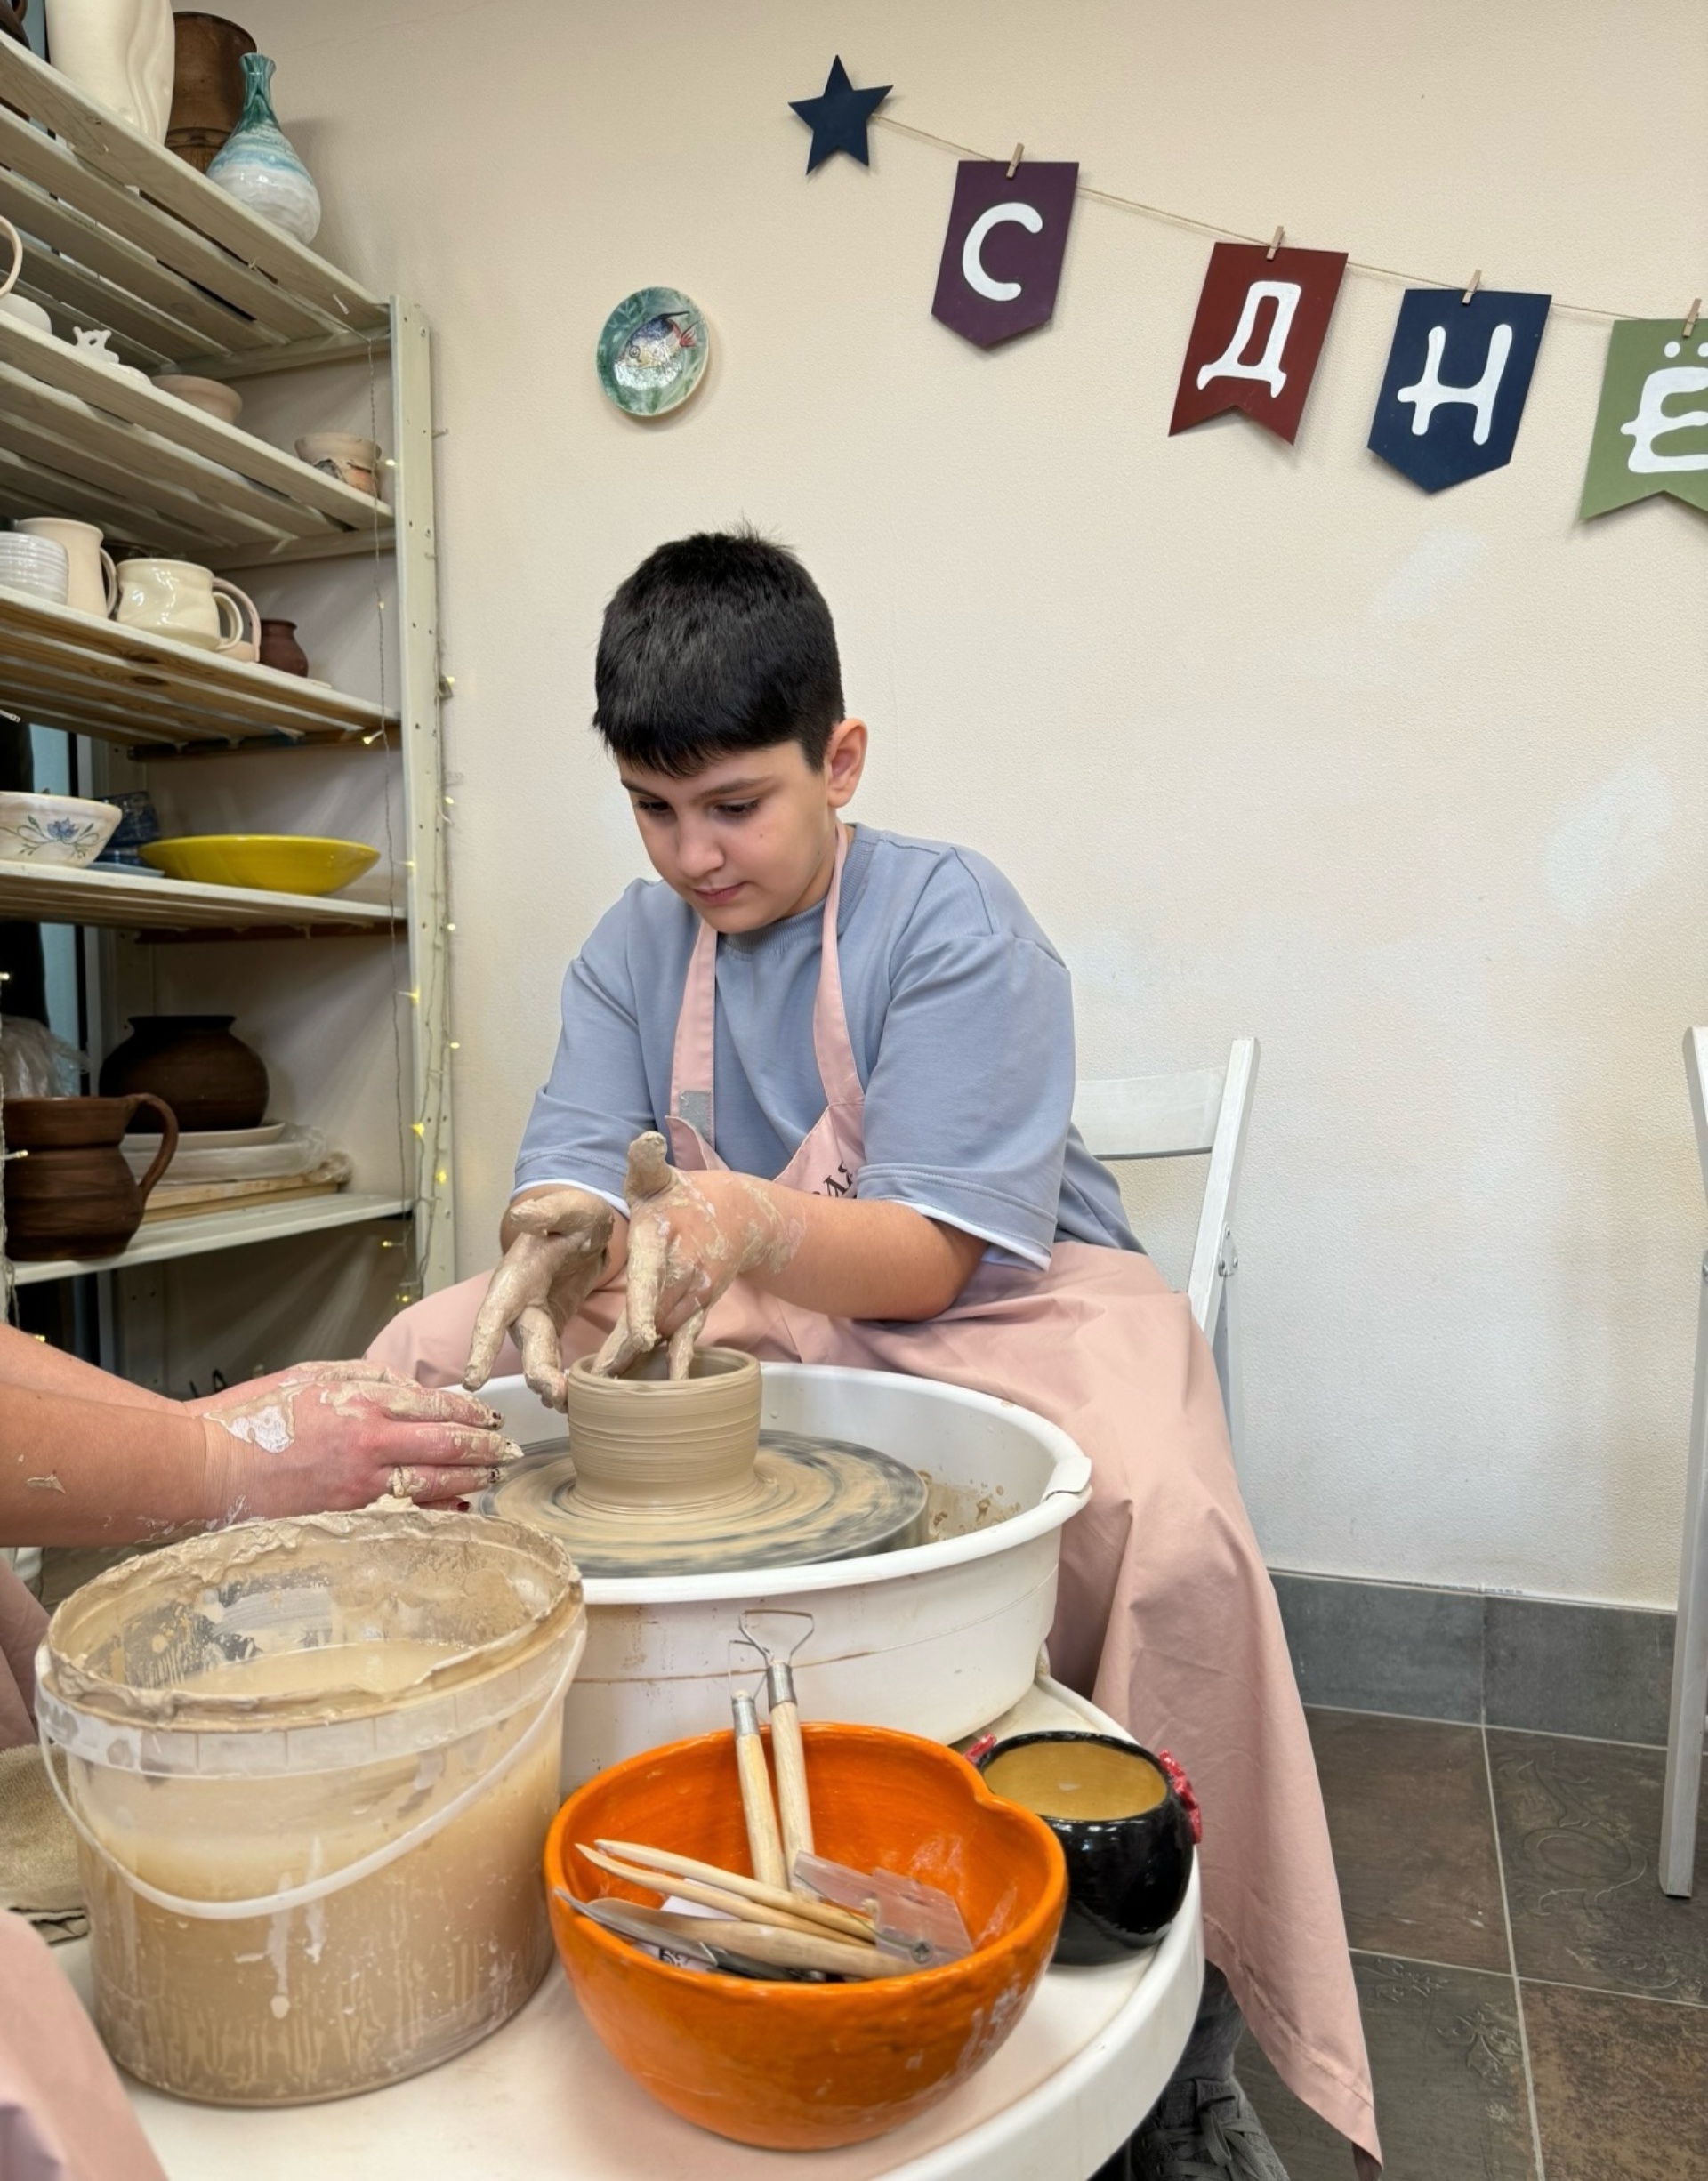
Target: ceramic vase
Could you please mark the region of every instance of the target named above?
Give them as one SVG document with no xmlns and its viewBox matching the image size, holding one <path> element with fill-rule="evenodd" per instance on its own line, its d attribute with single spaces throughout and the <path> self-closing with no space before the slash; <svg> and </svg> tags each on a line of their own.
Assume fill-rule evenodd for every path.
<svg viewBox="0 0 1708 2181">
<path fill-rule="evenodd" d="M 28 1158 L 8 1159 L 3 1171 L 7 1250 L 13 1258 L 30 1260 L 111 1256 L 125 1247 L 141 1222 L 147 1199 L 178 1147 L 178 1124 L 173 1111 L 156 1097 L 141 1096 L 7 1099 L 4 1106 L 8 1150 L 28 1152 Z M 161 1149 L 140 1180 L 133 1176 L 119 1147 L 123 1135 L 148 1108 L 147 1126 L 163 1135 Z"/>
<path fill-rule="evenodd" d="M 169 149 L 204 173 L 239 121 L 244 103 L 243 57 L 256 51 L 254 37 L 238 25 L 214 14 L 181 12 L 174 15 L 175 70 L 172 101 L 165 141 Z"/>
<path fill-rule="evenodd" d="M 289 620 L 264 618 L 260 623 L 259 661 L 276 671 L 307 677 L 310 661 L 295 637 L 296 624 Z"/>
<path fill-rule="evenodd" d="M 258 1055 L 231 1033 L 232 1016 L 138 1016 L 130 1022 L 132 1035 L 108 1055 L 99 1075 L 102 1097 L 149 1093 L 169 1105 L 184 1130 L 197 1131 L 257 1127 L 265 1119 L 269 1091 L 268 1071 Z M 133 1124 L 139 1133 L 151 1126 L 141 1115 Z"/>
<path fill-rule="evenodd" d="M 270 92 L 275 63 L 264 55 L 254 52 L 241 56 L 246 96 L 238 124 L 207 168 L 208 178 L 250 208 L 305 245 L 312 240 L 321 219 L 320 197 L 312 179 L 278 125 L 270 105 Z"/>
<path fill-rule="evenodd" d="M 44 0 L 49 56 L 54 68 L 89 98 L 110 109 L 137 132 L 158 143 L 165 141 L 173 94 L 174 63 L 174 36 L 171 0 Z"/>
</svg>

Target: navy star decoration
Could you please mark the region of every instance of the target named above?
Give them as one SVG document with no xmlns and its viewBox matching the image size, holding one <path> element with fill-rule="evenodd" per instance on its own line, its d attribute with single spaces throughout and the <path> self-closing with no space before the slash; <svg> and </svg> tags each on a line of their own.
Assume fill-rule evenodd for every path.
<svg viewBox="0 0 1708 2181">
<path fill-rule="evenodd" d="M 810 174 L 839 150 L 869 166 L 867 126 L 871 116 L 891 91 L 891 85 L 856 91 L 839 56 L 834 59 L 823 93 L 817 97 L 790 101 L 792 110 L 811 129 L 811 138 L 806 171 Z"/>
</svg>

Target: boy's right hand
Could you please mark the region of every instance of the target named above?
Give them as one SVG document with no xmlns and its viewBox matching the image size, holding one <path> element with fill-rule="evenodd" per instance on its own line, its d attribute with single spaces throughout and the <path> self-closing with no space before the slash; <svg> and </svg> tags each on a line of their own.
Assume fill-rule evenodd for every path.
<svg viewBox="0 0 1708 2181">
<path fill-rule="evenodd" d="M 561 1333 L 603 1277 L 616 1220 L 611 1207 L 592 1192 L 570 1186 L 548 1186 L 516 1198 L 508 1208 L 505 1223 L 507 1245 L 476 1319 L 463 1385 L 472 1392 L 487 1381 L 506 1333 L 513 1333 L 528 1385 L 547 1405 L 562 1410 L 567 1397 L 561 1349 Z"/>
</svg>

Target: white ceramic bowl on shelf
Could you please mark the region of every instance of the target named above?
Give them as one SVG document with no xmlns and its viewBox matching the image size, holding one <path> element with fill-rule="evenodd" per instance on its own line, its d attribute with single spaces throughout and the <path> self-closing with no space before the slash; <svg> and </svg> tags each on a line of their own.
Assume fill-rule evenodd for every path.
<svg viewBox="0 0 1708 2181">
<path fill-rule="evenodd" d="M 68 559 L 64 547 L 55 541 L 27 533 L 0 532 L 0 586 L 37 596 L 55 604 L 65 604 L 68 588 Z"/>
<path fill-rule="evenodd" d="M 92 863 L 117 825 L 123 813 L 114 804 L 73 797 L 15 791 L 0 791 L 0 863 L 22 862 L 85 867 Z"/>
</svg>

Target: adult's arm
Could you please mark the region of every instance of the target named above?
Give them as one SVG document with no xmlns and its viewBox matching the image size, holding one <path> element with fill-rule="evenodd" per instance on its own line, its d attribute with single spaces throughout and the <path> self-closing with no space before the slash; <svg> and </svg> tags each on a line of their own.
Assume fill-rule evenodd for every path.
<svg viewBox="0 0 1708 2181">
<path fill-rule="evenodd" d="M 12 1326 L 0 1324 L 0 1380 L 11 1386 L 130 1408 L 177 1411 L 177 1403 L 106 1372 Z"/>
<path fill-rule="evenodd" d="M 242 1519 L 359 1508 L 388 1491 L 427 1505 L 453 1503 L 490 1485 L 503 1453 L 493 1412 L 462 1393 L 428 1390 L 363 1364 L 307 1364 L 189 1405 L 161 1401 L 147 1407 L 0 1380 L 0 1544 L 101 1545 L 156 1541 Z"/>
</svg>

